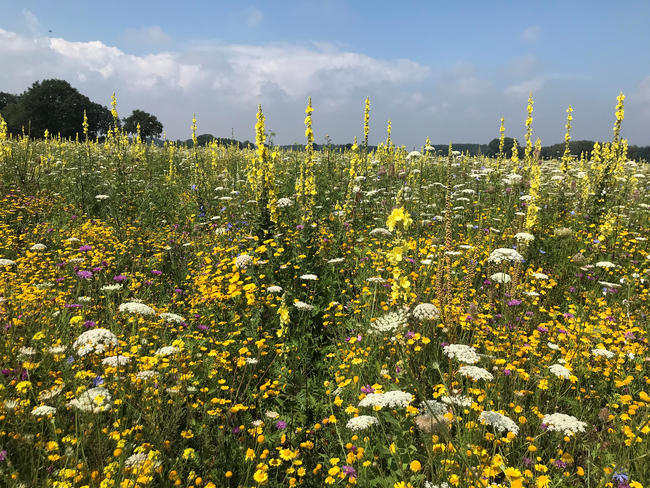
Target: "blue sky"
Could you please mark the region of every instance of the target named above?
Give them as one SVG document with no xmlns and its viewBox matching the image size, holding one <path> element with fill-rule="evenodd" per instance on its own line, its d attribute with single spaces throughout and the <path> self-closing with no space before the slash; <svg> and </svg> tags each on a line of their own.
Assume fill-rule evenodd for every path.
<svg viewBox="0 0 650 488">
<path fill-rule="evenodd" d="M 335 142 L 347 142 L 360 133 L 364 97 L 371 97 L 371 143 L 384 139 L 386 120 L 392 119 L 394 140 L 411 148 L 421 145 L 428 135 L 433 142 L 485 142 L 498 135 L 499 117 L 506 117 L 506 135 L 522 138 L 528 91 L 535 97 L 534 132 L 545 145 L 563 141 L 566 106 L 574 105 L 573 138 L 610 139 L 616 95 L 622 90 L 627 96 L 624 134 L 632 144 L 650 144 L 650 2 L 540 2 L 533 9 L 523 2 L 344 2 L 340 1 L 250 2 L 90 2 L 0 1 L 0 87 L 0 91 L 21 92 L 36 79 L 62 77 L 96 101 L 106 104 L 115 90 L 122 116 L 139 107 L 159 116 L 170 138 L 187 137 L 193 112 L 197 114 L 199 131 L 251 140 L 257 103 L 263 103 L 269 127 L 277 134 L 275 142 L 286 143 L 303 141 L 303 109 L 310 94 L 314 100 L 314 127 L 317 141 L 323 141 L 327 133 Z"/>
</svg>

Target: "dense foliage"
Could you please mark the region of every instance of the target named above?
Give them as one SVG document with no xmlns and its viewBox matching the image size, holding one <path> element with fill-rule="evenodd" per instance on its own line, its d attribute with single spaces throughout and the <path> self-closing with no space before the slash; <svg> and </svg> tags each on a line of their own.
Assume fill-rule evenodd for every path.
<svg viewBox="0 0 650 488">
<path fill-rule="evenodd" d="M 500 150 L 495 157 L 469 157 L 449 149 L 442 155 L 429 144 L 410 153 L 387 140 L 373 151 L 364 144 L 342 151 L 314 147 L 310 103 L 305 121 L 307 142 L 303 151 L 283 151 L 267 145 L 264 114 L 258 111 L 255 149 L 212 142 L 200 148 L 194 131 L 191 146 L 145 144 L 113 126 L 105 141 L 11 138 L 0 120 L 0 476 L 3 486 L 101 487 L 174 486 L 197 487 L 305 486 L 420 487 L 642 487 L 650 478 L 650 390 L 648 336 L 650 201 L 648 165 L 628 160 L 620 129 L 624 109 L 619 96 L 614 138 L 586 158 L 541 159 L 540 145 L 532 142 L 532 99 L 522 157 Z"/>
</svg>

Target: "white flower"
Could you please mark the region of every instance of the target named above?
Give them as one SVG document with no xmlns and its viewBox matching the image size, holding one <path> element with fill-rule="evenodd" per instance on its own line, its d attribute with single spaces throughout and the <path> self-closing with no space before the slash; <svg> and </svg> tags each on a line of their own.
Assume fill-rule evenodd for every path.
<svg viewBox="0 0 650 488">
<path fill-rule="evenodd" d="M 44 417 L 50 415 L 54 415 L 56 412 L 56 408 L 50 406 L 44 405 L 36 407 L 32 410 L 31 414 L 37 417 Z"/>
<path fill-rule="evenodd" d="M 558 378 L 568 379 L 571 375 L 571 371 L 565 367 L 560 364 L 554 364 L 549 367 L 549 369 L 553 375 L 554 374 Z"/>
<path fill-rule="evenodd" d="M 295 303 L 294 301 L 294 305 L 298 310 L 305 311 L 310 311 L 314 309 L 314 306 L 304 302 L 300 301 L 296 301 Z"/>
<path fill-rule="evenodd" d="M 279 417 L 279 413 L 270 410 L 265 413 L 265 414 L 267 418 L 271 419 L 275 419 Z"/>
<path fill-rule="evenodd" d="M 540 280 L 546 280 L 550 277 L 544 273 L 536 272 L 532 275 L 535 279 Z"/>
<path fill-rule="evenodd" d="M 511 282 L 511 278 L 509 274 L 501 272 L 499 272 L 490 276 L 490 279 L 495 282 L 501 284 L 505 284 Z"/>
<path fill-rule="evenodd" d="M 418 151 L 412 151 L 407 154 L 406 159 L 417 158 L 415 157 L 420 157 L 423 155 Z"/>
<path fill-rule="evenodd" d="M 494 378 L 492 374 L 486 370 L 482 368 L 474 366 L 463 366 L 459 368 L 458 373 L 463 376 L 468 377 L 474 380 L 480 380 L 484 379 L 489 381 Z"/>
<path fill-rule="evenodd" d="M 147 459 L 148 459 L 148 455 L 142 452 L 140 452 L 132 455 L 128 458 L 125 461 L 125 466 L 128 467 L 132 468 L 144 464 Z"/>
<path fill-rule="evenodd" d="M 435 400 L 426 400 L 419 406 L 420 413 L 427 415 L 430 415 L 439 420 L 446 414 L 449 412 L 449 408 L 446 404 L 439 402 Z"/>
<path fill-rule="evenodd" d="M 332 258 L 334 259 L 329 259 L 327 262 L 330 264 L 337 264 L 341 263 L 345 261 L 345 258 Z"/>
<path fill-rule="evenodd" d="M 613 268 L 617 267 L 617 265 L 611 262 L 607 261 L 600 261 L 595 264 L 596 267 L 605 268 Z"/>
<path fill-rule="evenodd" d="M 66 242 L 73 243 L 80 242 L 80 240 L 78 238 L 74 237 L 70 237 L 65 240 Z"/>
<path fill-rule="evenodd" d="M 520 263 L 524 261 L 523 256 L 513 249 L 507 248 L 498 248 L 493 251 L 488 258 L 488 262 L 491 263 L 499 264 L 504 261 L 513 262 L 518 262 Z"/>
<path fill-rule="evenodd" d="M 513 420 L 506 416 L 495 411 L 484 411 L 480 414 L 479 418 L 482 422 L 493 427 L 497 430 L 501 432 L 506 431 L 510 432 L 514 434 L 518 434 L 519 428 Z"/>
<path fill-rule="evenodd" d="M 346 427 L 351 430 L 356 431 L 364 430 L 372 425 L 378 424 L 378 419 L 375 417 L 367 415 L 360 415 L 362 416 L 353 417 L 347 422 Z"/>
<path fill-rule="evenodd" d="M 36 288 L 39 289 L 45 289 L 50 288 L 54 286 L 54 283 L 50 282 L 43 282 L 35 285 Z"/>
<path fill-rule="evenodd" d="M 387 280 L 382 277 L 378 276 L 374 276 L 366 279 L 367 282 L 378 284 L 385 283 L 386 281 Z"/>
<path fill-rule="evenodd" d="M 73 342 L 73 347 L 81 357 L 91 352 L 101 353 L 108 348 L 119 344 L 117 337 L 109 330 L 102 328 L 94 328 L 83 333 Z"/>
<path fill-rule="evenodd" d="M 179 324 L 186 321 L 185 320 L 182 316 L 173 313 L 165 312 L 167 313 L 162 313 L 158 315 L 166 322 L 171 322 Z"/>
<path fill-rule="evenodd" d="M 277 200 L 276 205 L 277 208 L 283 208 L 292 206 L 293 204 L 292 200 L 288 198 L 284 197 Z"/>
<path fill-rule="evenodd" d="M 160 374 L 158 372 L 151 370 L 144 370 L 142 371 L 141 371 L 136 374 L 136 378 L 143 380 L 151 379 L 152 378 L 156 377 Z"/>
<path fill-rule="evenodd" d="M 100 194 L 99 194 L 94 197 L 99 201 L 105 200 L 111 197 L 108 196 L 110 195 Z"/>
<path fill-rule="evenodd" d="M 246 358 L 246 363 L 251 365 L 258 364 L 258 359 L 250 357 L 248 358 Z"/>
<path fill-rule="evenodd" d="M 70 401 L 67 405 L 82 411 L 87 412 L 97 413 L 109 410 L 112 405 L 110 392 L 102 387 L 95 387 L 97 388 L 92 388 L 84 392 L 77 398 Z"/>
<path fill-rule="evenodd" d="M 519 232 L 514 236 L 517 241 L 522 241 L 527 243 L 535 240 L 535 238 L 532 234 L 524 232 Z"/>
<path fill-rule="evenodd" d="M 48 351 L 52 354 L 60 354 L 65 352 L 66 348 L 65 346 L 61 345 L 57 345 L 49 348 Z"/>
<path fill-rule="evenodd" d="M 439 311 L 435 305 L 431 303 L 421 303 L 414 308 L 412 312 L 413 317 L 420 321 L 431 320 L 437 320 L 440 315 Z"/>
<path fill-rule="evenodd" d="M 44 244 L 40 243 L 33 244 L 30 248 L 31 251 L 39 251 L 47 249 L 47 248 Z"/>
<path fill-rule="evenodd" d="M 4 400 L 4 407 L 8 410 L 13 410 L 18 406 L 18 402 L 15 400 L 8 399 L 10 400 Z"/>
<path fill-rule="evenodd" d="M 370 234 L 372 236 L 391 236 L 392 234 L 388 229 L 382 228 L 376 228 L 372 230 L 371 229 Z"/>
<path fill-rule="evenodd" d="M 273 294 L 278 294 L 282 293 L 283 289 L 281 286 L 276 285 L 272 285 L 267 287 L 267 292 Z"/>
<path fill-rule="evenodd" d="M 555 412 L 554 414 L 545 415 L 542 419 L 542 424 L 546 425 L 548 430 L 562 432 L 568 436 L 580 432 L 584 432 L 587 425 L 587 423 L 583 422 L 572 416 Z"/>
<path fill-rule="evenodd" d="M 318 280 L 318 276 L 313 274 L 305 274 L 300 276 L 300 279 L 311 281 L 313 281 Z"/>
<path fill-rule="evenodd" d="M 46 390 L 42 391 L 39 395 L 39 400 L 48 400 L 55 397 L 63 391 L 63 385 L 59 385 L 50 390 Z"/>
<path fill-rule="evenodd" d="M 253 258 L 247 254 L 241 254 L 236 258 L 235 262 L 235 266 L 240 269 L 246 269 L 253 262 Z"/>
<path fill-rule="evenodd" d="M 142 303 L 132 301 L 123 303 L 118 307 L 119 312 L 123 313 L 127 313 L 145 315 L 156 315 L 154 309 Z"/>
<path fill-rule="evenodd" d="M 115 284 L 105 285 L 100 288 L 101 291 L 106 292 L 116 291 L 122 289 L 124 285 L 117 283 Z"/>
<path fill-rule="evenodd" d="M 15 265 L 16 263 L 15 261 L 8 259 L 6 259 L 0 258 L 0 267 L 9 267 Z"/>
<path fill-rule="evenodd" d="M 30 347 L 22 347 L 18 350 L 19 354 L 27 356 L 31 356 L 36 354 L 36 350 L 34 348 Z"/>
<path fill-rule="evenodd" d="M 380 333 L 387 333 L 403 327 L 407 324 L 407 317 L 401 310 L 396 312 L 390 312 L 377 319 L 369 325 L 373 331 Z"/>
<path fill-rule="evenodd" d="M 550 342 L 548 342 L 547 345 L 551 350 L 559 350 L 560 348 L 557 344 Z"/>
<path fill-rule="evenodd" d="M 599 357 L 603 357 L 607 359 L 611 359 L 615 357 L 615 353 L 612 352 L 605 349 L 592 349 L 591 351 L 594 356 Z"/>
<path fill-rule="evenodd" d="M 424 486 L 424 488 L 451 488 L 449 484 L 447 482 L 443 482 L 439 484 L 435 484 L 431 482 L 427 481 L 425 481 Z"/>
<path fill-rule="evenodd" d="M 472 398 L 467 396 L 461 395 L 456 396 L 443 396 L 439 399 L 444 403 L 461 407 L 470 407 L 473 402 Z"/>
<path fill-rule="evenodd" d="M 172 355 L 179 352 L 178 348 L 174 346 L 163 346 L 155 351 L 155 355 L 164 357 Z"/>
<path fill-rule="evenodd" d="M 474 364 L 478 362 L 480 358 L 473 347 L 467 345 L 461 344 L 451 344 L 444 346 L 443 350 L 445 355 L 450 358 L 458 360 L 460 362 L 468 364 Z"/>
<path fill-rule="evenodd" d="M 513 185 L 517 184 L 521 181 L 523 177 L 521 175 L 514 173 L 510 173 L 512 174 L 507 175 L 505 179 L 502 181 L 508 185 Z"/>
<path fill-rule="evenodd" d="M 116 367 L 127 364 L 131 361 L 131 357 L 120 355 L 112 356 L 107 357 L 102 360 L 102 364 L 105 366 Z"/>
<path fill-rule="evenodd" d="M 381 393 L 370 393 L 359 402 L 359 407 L 371 406 L 394 408 L 398 407 L 405 408 L 409 405 L 412 400 L 412 394 L 398 390 Z"/>
</svg>

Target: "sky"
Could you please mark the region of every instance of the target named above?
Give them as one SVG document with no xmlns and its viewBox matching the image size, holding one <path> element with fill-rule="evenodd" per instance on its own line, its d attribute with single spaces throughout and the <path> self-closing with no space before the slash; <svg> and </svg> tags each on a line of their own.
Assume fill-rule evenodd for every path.
<svg viewBox="0 0 650 488">
<path fill-rule="evenodd" d="M 300 1 L 114 1 L 109 2 L 0 0 L 0 92 L 21 93 L 37 80 L 63 78 L 94 101 L 108 106 L 115 91 L 121 117 L 138 108 L 158 116 L 169 139 L 190 138 L 192 115 L 196 114 L 199 134 L 254 140 L 255 112 L 262 103 L 268 130 L 274 132 L 275 144 L 304 142 L 304 109 L 310 95 L 314 104 L 313 122 L 316 142 L 350 143 L 354 136 L 362 137 L 364 98 L 371 99 L 370 144 L 385 140 L 387 120 L 392 120 L 392 140 L 411 149 L 422 146 L 427 136 L 435 144 L 470 142 L 486 143 L 498 135 L 500 117 L 505 117 L 506 136 L 523 139 L 528 93 L 534 94 L 533 135 L 547 145 L 564 141 L 567 106 L 573 105 L 572 139 L 611 140 L 617 94 L 626 94 L 623 134 L 631 144 L 650 146 L 650 1 L 551 1 L 540 2 L 470 1 Z"/>
</svg>

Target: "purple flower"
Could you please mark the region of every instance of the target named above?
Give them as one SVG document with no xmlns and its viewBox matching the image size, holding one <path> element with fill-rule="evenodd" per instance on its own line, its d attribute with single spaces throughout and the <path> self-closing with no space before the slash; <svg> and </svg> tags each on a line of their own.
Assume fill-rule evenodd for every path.
<svg viewBox="0 0 650 488">
<path fill-rule="evenodd" d="M 559 468 L 560 469 L 565 469 L 567 466 L 567 464 L 561 460 L 559 459 L 555 461 L 555 466 Z"/>
<path fill-rule="evenodd" d="M 157 276 L 162 275 L 162 271 L 156 270 L 152 270 L 151 272 L 152 274 Z"/>
<path fill-rule="evenodd" d="M 104 269 L 101 267 L 96 267 L 92 268 L 92 270 L 95 274 L 96 273 L 100 272 Z"/>
<path fill-rule="evenodd" d="M 92 246 L 90 245 L 84 245 L 80 247 L 79 246 L 79 251 L 84 252 L 92 250 Z"/>
<path fill-rule="evenodd" d="M 80 270 L 76 273 L 79 278 L 86 279 L 90 279 L 93 275 L 94 274 L 90 271 L 84 270 Z"/>
<path fill-rule="evenodd" d="M 510 307 L 521 305 L 522 301 L 517 299 L 513 299 L 506 303 Z"/>
<path fill-rule="evenodd" d="M 548 332 L 548 330 L 547 328 L 542 326 L 538 326 L 537 329 L 540 333 L 544 333 Z"/>
<path fill-rule="evenodd" d="M 83 326 L 86 328 L 91 328 L 96 326 L 96 324 L 95 322 L 91 320 L 88 320 L 84 322 Z"/>
<path fill-rule="evenodd" d="M 0 461 L 5 461 L 7 457 L 7 450 L 1 450 L 0 453 Z"/>
<path fill-rule="evenodd" d="M 183 293 L 183 290 L 179 288 L 175 288 L 174 291 L 174 293 L 181 294 Z"/>
<path fill-rule="evenodd" d="M 350 477 L 356 478 L 358 476 L 354 467 L 348 465 L 344 465 L 341 469 L 342 472 Z"/>
<path fill-rule="evenodd" d="M 117 282 L 121 282 L 127 279 L 127 277 L 123 275 L 120 274 L 113 277 L 113 280 Z"/>
<path fill-rule="evenodd" d="M 146 286 L 149 286 L 153 284 L 153 282 L 149 280 L 145 280 L 143 284 Z"/>
<path fill-rule="evenodd" d="M 279 430 L 283 430 L 287 427 L 287 423 L 281 420 L 278 420 L 275 424 L 276 429 Z"/>
<path fill-rule="evenodd" d="M 622 485 L 627 485 L 629 480 L 629 477 L 627 473 L 622 472 L 620 473 L 617 472 L 612 475 L 612 480 L 619 484 L 619 488 L 622 488 L 621 484 Z"/>
<path fill-rule="evenodd" d="M 367 386 L 361 387 L 361 392 L 362 392 L 366 394 L 372 393 L 376 390 L 369 385 L 365 385 Z"/>
<path fill-rule="evenodd" d="M 210 328 L 206 325 L 200 324 L 197 324 L 197 328 L 204 331 L 208 330 Z"/>
<path fill-rule="evenodd" d="M 103 378 L 99 375 L 97 375 L 93 380 L 93 386 L 97 387 L 98 386 L 104 383 L 104 382 Z"/>
<path fill-rule="evenodd" d="M 299 223 L 296 227 L 297 230 L 301 230 L 304 229 L 304 225 L 300 224 Z"/>
<path fill-rule="evenodd" d="M 510 376 L 512 372 L 508 369 L 504 369 L 504 371 L 503 372 L 505 376 Z"/>
</svg>

